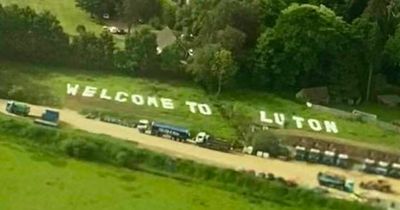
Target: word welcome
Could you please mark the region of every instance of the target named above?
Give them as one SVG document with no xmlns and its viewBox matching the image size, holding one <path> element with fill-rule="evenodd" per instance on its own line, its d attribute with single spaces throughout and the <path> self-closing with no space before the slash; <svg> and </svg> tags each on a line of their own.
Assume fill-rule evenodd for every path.
<svg viewBox="0 0 400 210">
<path fill-rule="evenodd" d="M 304 129 L 306 123 L 311 130 L 319 132 L 323 131 L 323 130 L 328 133 L 339 133 L 338 127 L 337 126 L 335 122 L 331 121 L 326 121 L 326 120 L 322 122 L 316 119 L 306 119 L 302 117 L 293 115 L 291 118 L 287 118 L 283 113 L 273 113 L 273 115 L 269 119 L 266 112 L 264 111 L 260 111 L 260 121 L 264 123 L 271 124 L 275 123 L 276 124 L 282 127 L 284 127 L 286 123 L 290 120 L 295 122 L 297 128 L 300 129 Z"/>
<path fill-rule="evenodd" d="M 80 95 L 84 97 L 90 98 L 97 97 L 104 100 L 115 101 L 121 103 L 125 103 L 129 102 L 139 106 L 145 106 L 157 108 L 161 108 L 169 110 L 174 110 L 176 107 L 173 100 L 169 98 L 150 96 L 145 96 L 138 94 L 131 94 L 127 92 L 123 91 L 119 91 L 112 93 L 107 89 L 90 86 L 86 86 L 82 87 L 78 84 L 71 85 L 73 84 L 67 83 L 67 94 L 71 96 L 75 96 Z M 202 103 L 195 102 L 191 101 L 186 101 L 185 104 L 188 108 L 191 113 L 199 113 L 207 116 L 212 115 L 212 111 L 209 105 Z"/>
</svg>

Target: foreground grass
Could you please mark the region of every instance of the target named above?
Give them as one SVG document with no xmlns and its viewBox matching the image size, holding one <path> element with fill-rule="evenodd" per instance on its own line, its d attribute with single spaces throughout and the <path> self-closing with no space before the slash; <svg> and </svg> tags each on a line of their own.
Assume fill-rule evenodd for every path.
<svg viewBox="0 0 400 210">
<path fill-rule="evenodd" d="M 120 140 L 100 135 L 96 135 L 69 129 L 58 130 L 35 125 L 25 119 L 16 120 L 0 114 L 0 185 L 0 209 L 21 209 L 28 210 L 43 209 L 56 210 L 71 209 L 97 209 L 172 209 L 225 209 L 316 210 L 355 210 L 360 209 L 367 210 L 372 208 L 360 204 L 326 198 L 308 190 L 297 188 L 288 188 L 274 181 L 268 181 L 238 172 L 231 173 L 225 170 L 203 165 L 191 161 L 177 160 L 148 151 L 142 150 L 131 144 L 125 143 Z M 86 144 L 75 144 L 74 150 L 81 152 L 72 154 L 75 157 L 81 157 L 92 162 L 84 162 L 66 158 L 65 144 L 72 141 Z M 112 167 L 108 164 L 123 167 L 119 164 L 115 164 L 116 159 L 121 160 L 119 155 L 115 156 L 116 151 L 124 153 L 127 161 L 125 166 L 133 170 Z M 75 156 L 82 153 L 83 145 L 90 146 L 91 156 Z"/>
<path fill-rule="evenodd" d="M 92 210 L 127 209 L 144 210 L 153 209 L 174 210 L 205 209 L 209 210 L 228 209 L 289 209 L 295 209 L 282 207 L 272 203 L 262 202 L 255 204 L 236 194 L 197 184 L 188 183 L 144 173 L 119 169 L 103 165 L 91 164 L 53 156 L 5 142 L 5 138 L 13 138 L 0 135 L 0 199 L 0 209 L 49 210 Z"/>
<path fill-rule="evenodd" d="M 202 130 L 208 131 L 222 138 L 231 140 L 239 139 L 235 129 L 229 120 L 224 119 L 215 105 L 219 104 L 229 108 L 234 113 L 239 113 L 238 120 L 244 120 L 248 118 L 254 122 L 259 122 L 259 111 L 264 110 L 268 112 L 283 112 L 288 116 L 297 115 L 307 118 L 313 118 L 321 120 L 332 120 L 336 122 L 340 130 L 340 134 L 332 134 L 318 133 L 320 135 L 344 138 L 347 141 L 355 143 L 374 145 L 393 151 L 400 151 L 400 134 L 384 130 L 372 125 L 359 122 L 342 119 L 329 114 L 318 112 L 308 108 L 304 105 L 266 93 L 259 93 L 246 91 L 229 93 L 225 94 L 217 100 L 209 96 L 200 88 L 192 84 L 184 84 L 180 82 L 162 82 L 151 80 L 133 78 L 121 75 L 91 72 L 80 70 L 64 69 L 12 63 L 0 61 L 0 80 L 3 80 L 0 87 L 0 96 L 40 104 L 56 105 L 81 111 L 85 109 L 112 112 L 123 117 L 135 119 L 150 119 L 188 127 L 194 132 Z M 112 92 L 120 91 L 147 96 L 169 97 L 175 101 L 176 109 L 172 111 L 135 105 L 131 103 L 119 103 L 106 101 L 98 99 L 85 99 L 78 97 L 66 97 L 66 83 L 95 86 L 99 88 L 106 88 Z M 189 100 L 212 105 L 213 116 L 206 116 L 190 113 L 189 109 L 185 104 L 185 100 Z M 386 109 L 384 113 L 400 119 L 400 109 Z M 287 128 L 294 129 L 296 123 L 290 122 Z"/>
</svg>

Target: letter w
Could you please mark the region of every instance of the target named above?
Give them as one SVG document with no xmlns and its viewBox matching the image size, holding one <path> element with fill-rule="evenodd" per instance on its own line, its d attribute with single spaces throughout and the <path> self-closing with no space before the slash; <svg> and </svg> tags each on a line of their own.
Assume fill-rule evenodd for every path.
<svg viewBox="0 0 400 210">
<path fill-rule="evenodd" d="M 67 94 L 70 95 L 74 96 L 78 93 L 79 87 L 79 85 L 77 84 L 73 86 L 72 85 L 68 83 L 67 86 Z"/>
</svg>

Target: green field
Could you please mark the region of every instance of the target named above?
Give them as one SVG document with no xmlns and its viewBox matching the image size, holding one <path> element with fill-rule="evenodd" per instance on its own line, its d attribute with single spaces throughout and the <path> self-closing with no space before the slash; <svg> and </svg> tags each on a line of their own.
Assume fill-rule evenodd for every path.
<svg viewBox="0 0 400 210">
<path fill-rule="evenodd" d="M 74 109 L 80 111 L 87 109 L 113 112 L 121 116 L 136 119 L 150 119 L 189 127 L 194 131 L 205 130 L 226 139 L 237 139 L 237 134 L 231 123 L 223 118 L 215 105 L 220 104 L 230 108 L 235 113 L 240 113 L 239 120 L 244 116 L 257 122 L 259 118 L 258 110 L 264 110 L 268 112 L 283 112 L 289 116 L 294 115 L 323 120 L 331 120 L 336 121 L 340 132 L 339 134 L 328 134 L 334 137 L 340 137 L 364 144 L 377 145 L 393 151 L 398 151 L 400 147 L 399 134 L 381 129 L 375 126 L 355 121 L 351 121 L 336 117 L 329 114 L 317 112 L 308 108 L 304 105 L 266 93 L 246 92 L 248 91 L 226 93 L 217 101 L 212 97 L 208 96 L 201 88 L 189 83 L 174 82 L 164 83 L 152 80 L 133 78 L 122 75 L 88 72 L 89 71 L 46 67 L 13 63 L 2 61 L 0 67 L 0 79 L 2 83 L 0 87 L 0 96 L 4 98 L 11 98 L 39 104 L 51 104 Z M 176 109 L 171 111 L 158 108 L 143 106 L 137 106 L 131 103 L 120 103 L 92 98 L 66 97 L 66 83 L 85 85 L 90 85 L 100 88 L 106 88 L 111 92 L 120 91 L 147 96 L 167 97 L 174 100 Z M 183 103 L 187 100 L 191 100 L 212 105 L 213 116 L 206 116 L 190 113 L 189 108 Z M 400 116 L 400 109 L 385 109 L 387 114 L 395 117 Z M 295 128 L 295 122 L 288 123 L 288 128 Z M 328 135 L 323 132 L 319 135 Z"/>
<path fill-rule="evenodd" d="M 57 157 L 32 150 L 28 150 L 20 146 L 4 142 L 4 138 L 11 138 L 2 136 L 0 140 L 0 209 L 40 210 L 44 209 L 51 210 L 77 210 L 81 209 L 90 210 L 128 209 L 143 210 L 155 209 L 174 210 L 203 209 L 207 210 L 228 209 L 295 209 L 293 208 L 282 208 L 275 204 L 266 202 L 262 202 L 255 204 L 236 194 L 193 183 L 187 183 L 171 179 L 139 172 L 134 172 L 102 165 L 92 164 Z"/>
<path fill-rule="evenodd" d="M 22 6 L 28 6 L 37 11 L 42 11 L 46 10 L 49 11 L 57 17 L 65 31 L 70 34 L 76 34 L 76 27 L 79 25 L 84 25 L 88 31 L 100 32 L 102 29 L 100 25 L 95 23 L 93 19 L 90 18 L 90 15 L 81 10 L 75 6 L 75 0 L 64 0 L 60 1 L 48 0 L 0 0 L 0 4 L 4 5 L 15 4 Z"/>
</svg>

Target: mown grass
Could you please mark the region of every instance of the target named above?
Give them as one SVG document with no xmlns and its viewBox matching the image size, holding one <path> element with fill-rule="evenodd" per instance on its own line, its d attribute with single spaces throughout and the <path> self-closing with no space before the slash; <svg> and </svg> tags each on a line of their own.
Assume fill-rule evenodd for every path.
<svg viewBox="0 0 400 210">
<path fill-rule="evenodd" d="M 88 31 L 92 31 L 97 33 L 101 32 L 102 28 L 99 24 L 95 23 L 93 19 L 90 18 L 90 15 L 75 6 L 75 0 L 64 0 L 60 1 L 48 0 L 0 0 L 0 4 L 5 5 L 15 4 L 19 6 L 24 7 L 28 6 L 37 11 L 45 11 L 45 10 L 49 11 L 57 17 L 65 31 L 70 34 L 76 34 L 76 27 L 79 25 L 84 25 Z"/>
<path fill-rule="evenodd" d="M 349 141 L 364 144 L 376 145 L 380 147 L 398 151 L 400 147 L 399 134 L 381 129 L 373 125 L 344 119 L 325 113 L 318 112 L 308 108 L 304 105 L 267 93 L 261 93 L 246 91 L 239 91 L 226 93 L 217 100 L 213 97 L 206 94 L 202 89 L 191 83 L 173 82 L 162 82 L 153 80 L 134 78 L 123 75 L 95 72 L 74 69 L 53 68 L 40 66 L 20 64 L 0 61 L 0 80 L 7 81 L 20 88 L 20 92 L 28 93 L 27 96 L 7 95 L 9 87 L 0 86 L 0 95 L 4 97 L 21 99 L 28 97 L 27 101 L 39 104 L 47 104 L 51 102 L 61 107 L 65 107 L 81 111 L 85 109 L 99 110 L 113 112 L 121 116 L 136 119 L 146 118 L 187 127 L 194 131 L 205 130 L 225 139 L 231 140 L 238 139 L 237 133 L 231 122 L 224 119 L 215 105 L 219 104 L 229 108 L 234 113 L 241 113 L 238 117 L 239 122 L 243 116 L 249 118 L 255 122 L 259 122 L 259 111 L 264 110 L 269 113 L 276 112 L 284 112 L 289 119 L 292 115 L 298 115 L 307 118 L 313 118 L 321 120 L 331 120 L 337 123 L 339 130 L 339 134 L 317 133 L 320 135 L 345 138 Z M 137 106 L 131 103 L 123 103 L 111 102 L 98 99 L 84 99 L 77 97 L 66 96 L 66 83 L 94 86 L 107 89 L 111 92 L 121 91 L 148 96 L 168 97 L 174 100 L 176 108 L 173 112 L 159 108 L 151 108 L 143 106 Z M 191 114 L 185 103 L 186 99 L 211 105 L 213 112 L 213 116 L 205 116 L 198 114 Z M 400 119 L 400 112 L 397 108 L 392 110 L 386 109 L 389 114 Z M 287 125 L 290 130 L 296 127 L 293 121 Z M 43 95 L 40 97 L 32 97 L 37 95 Z"/>
<path fill-rule="evenodd" d="M 276 182 L 229 170 L 220 169 L 184 160 L 175 159 L 140 149 L 135 146 L 110 137 L 91 134 L 69 129 L 58 130 L 35 125 L 25 119 L 14 119 L 0 114 L 0 185 L 0 209 L 22 209 L 26 210 L 47 209 L 51 210 L 78 209 L 168 209 L 242 209 L 323 210 L 334 210 L 341 209 L 345 210 L 374 209 L 357 203 L 326 198 L 314 192 L 299 188 L 288 188 Z M 83 156 L 83 144 L 73 146 L 74 150 L 81 152 L 72 154 L 65 151 L 64 142 L 82 142 L 94 149 L 90 156 Z M 128 163 L 123 165 L 113 163 L 115 159 L 120 159 L 120 155 L 111 155 L 118 151 L 124 153 Z M 66 155 L 71 156 L 92 162 L 85 162 L 69 159 Z M 125 167 L 132 170 L 126 170 L 119 167 Z M 112 167 L 108 164 L 118 167 Z"/>
<path fill-rule="evenodd" d="M 261 201 L 253 203 L 237 194 L 197 184 L 188 183 L 140 172 L 135 172 L 116 168 L 104 165 L 92 164 L 54 156 L 9 143 L 11 136 L 0 136 L 0 192 L 0 209 L 47 210 L 107 210 L 111 209 L 126 210 L 147 210 L 151 209 L 176 210 L 202 209 L 207 210 L 232 209 L 285 209 L 289 210 L 294 208 L 286 208 L 273 203 Z M 3 141 L 8 138 L 7 142 Z"/>
</svg>

